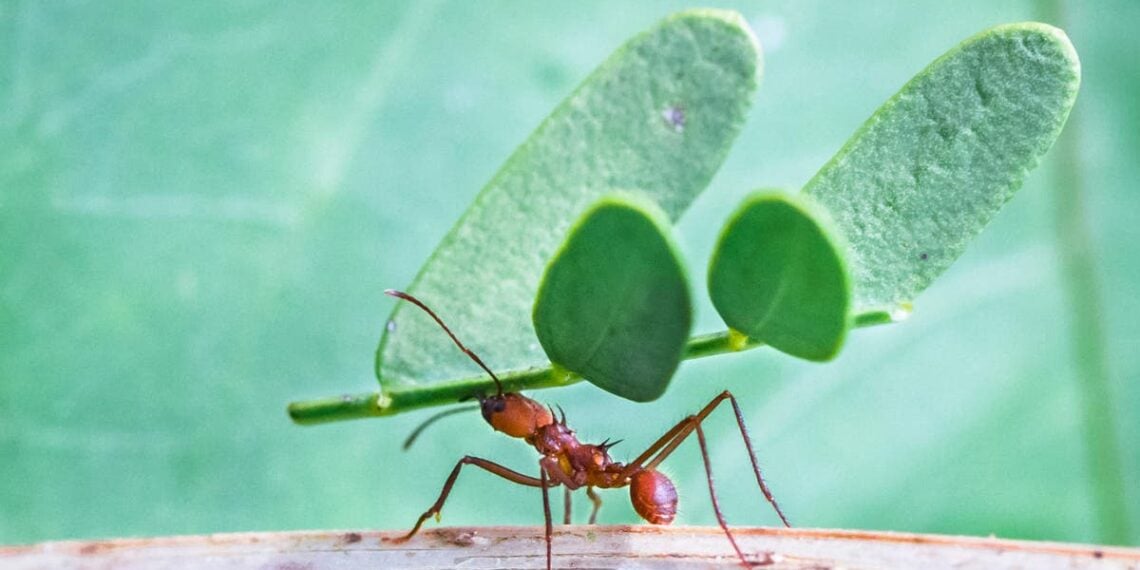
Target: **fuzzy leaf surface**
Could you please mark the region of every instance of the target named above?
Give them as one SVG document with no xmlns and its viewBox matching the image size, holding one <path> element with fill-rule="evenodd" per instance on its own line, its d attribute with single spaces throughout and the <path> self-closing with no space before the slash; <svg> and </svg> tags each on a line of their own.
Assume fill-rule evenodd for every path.
<svg viewBox="0 0 1140 570">
<path fill-rule="evenodd" d="M 718 169 L 747 116 L 761 73 L 759 47 L 742 17 L 730 11 L 696 10 L 675 14 L 622 46 L 575 90 L 512 155 L 430 257 L 408 290 L 433 307 L 495 370 L 523 369 L 547 362 L 533 331 L 530 316 L 542 271 L 573 223 L 590 204 L 616 188 L 644 189 L 672 221 L 678 218 Z M 417 390 L 436 381 L 474 376 L 477 370 L 424 315 L 401 304 L 394 309 L 377 354 L 377 372 L 384 390 Z"/>
<path fill-rule="evenodd" d="M 1038 22 L 997 26 L 971 37 L 934 61 L 877 110 L 803 189 L 826 207 L 849 243 L 856 309 L 893 305 L 913 299 L 960 256 L 971 239 L 983 229 L 1020 186 L 1024 178 L 1056 140 L 1076 98 L 1080 80 L 1080 65 L 1073 47 L 1062 30 Z"/>
</svg>

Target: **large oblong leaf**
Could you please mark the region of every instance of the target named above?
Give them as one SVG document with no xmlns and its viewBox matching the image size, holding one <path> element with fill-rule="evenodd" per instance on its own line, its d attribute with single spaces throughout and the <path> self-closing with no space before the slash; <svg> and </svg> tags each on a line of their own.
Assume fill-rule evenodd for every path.
<svg viewBox="0 0 1140 570">
<path fill-rule="evenodd" d="M 667 216 L 649 200 L 631 195 L 610 195 L 596 203 L 571 230 L 563 246 L 552 259 L 545 272 L 534 304 L 533 321 L 538 338 L 550 360 L 611 393 L 636 401 L 650 401 L 662 395 L 679 363 L 691 328 L 692 312 L 687 280 L 677 248 L 668 236 L 671 230 Z"/>
<path fill-rule="evenodd" d="M 542 271 L 574 220 L 593 202 L 613 188 L 641 188 L 674 220 L 706 186 L 722 162 L 746 118 L 759 78 L 759 47 L 740 14 L 697 9 L 676 14 L 622 46 L 566 99 L 507 161 L 428 260 L 408 290 L 432 306 L 495 370 L 521 369 L 546 363 L 529 318 Z M 377 353 L 377 372 L 385 392 L 416 390 L 435 381 L 473 376 L 477 370 L 421 312 L 398 304 L 394 310 Z"/>
<path fill-rule="evenodd" d="M 831 229 L 826 215 L 804 198 L 775 193 L 757 193 L 748 197 L 731 217 L 722 232 L 710 262 L 708 280 L 710 297 L 715 307 L 730 328 L 791 355 L 815 361 L 829 360 L 837 354 L 850 327 L 849 310 L 851 290 L 841 245 Z"/>
<path fill-rule="evenodd" d="M 1080 70 L 1077 55 L 1063 31 L 1044 24 L 1024 23 L 994 27 L 966 40 L 930 64 L 881 107 L 803 189 L 827 208 L 849 244 L 856 310 L 909 301 L 922 291 L 960 255 L 965 247 L 1020 186 L 1023 179 L 1053 143 L 1067 119 L 1079 88 Z"/>
</svg>

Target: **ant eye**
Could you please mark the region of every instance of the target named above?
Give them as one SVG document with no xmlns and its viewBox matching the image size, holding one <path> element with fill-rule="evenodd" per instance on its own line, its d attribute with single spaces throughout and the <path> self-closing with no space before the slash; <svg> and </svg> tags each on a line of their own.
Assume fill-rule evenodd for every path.
<svg viewBox="0 0 1140 570">
<path fill-rule="evenodd" d="M 485 420 L 491 423 L 493 415 L 503 412 L 506 408 L 506 399 L 499 397 L 491 397 L 482 400 L 482 413 Z"/>
</svg>

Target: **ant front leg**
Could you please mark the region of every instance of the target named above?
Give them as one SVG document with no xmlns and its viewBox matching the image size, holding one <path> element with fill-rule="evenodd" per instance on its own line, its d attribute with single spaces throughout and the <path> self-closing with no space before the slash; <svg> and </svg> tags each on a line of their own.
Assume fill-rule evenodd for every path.
<svg viewBox="0 0 1140 570">
<path fill-rule="evenodd" d="M 397 543 L 405 542 L 414 536 L 419 530 L 425 521 L 433 516 L 438 516 L 456 481 L 461 470 L 464 465 L 474 465 L 510 481 L 521 485 L 533 487 L 542 487 L 545 495 L 547 486 L 553 486 L 551 483 L 521 474 L 506 467 L 482 458 L 466 456 L 458 461 L 444 485 L 440 495 L 432 506 L 420 516 L 413 528 L 405 536 L 390 540 Z"/>
</svg>

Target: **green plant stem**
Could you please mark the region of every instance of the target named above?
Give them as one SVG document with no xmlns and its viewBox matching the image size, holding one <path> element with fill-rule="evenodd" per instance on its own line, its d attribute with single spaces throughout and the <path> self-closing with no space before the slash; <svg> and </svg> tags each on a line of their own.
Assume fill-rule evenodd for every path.
<svg viewBox="0 0 1140 570">
<path fill-rule="evenodd" d="M 1104 311 L 1090 236 L 1085 217 L 1077 157 L 1077 127 L 1070 121 L 1068 131 L 1058 144 L 1060 154 L 1067 155 L 1069 168 L 1062 168 L 1056 182 L 1057 235 L 1063 281 L 1072 326 L 1068 327 L 1082 398 L 1082 427 L 1100 530 L 1100 541 L 1109 544 L 1127 544 L 1130 538 L 1128 504 L 1115 420 L 1111 382 L 1103 328 Z"/>
<path fill-rule="evenodd" d="M 1074 109 L 1063 133 L 1057 142 L 1055 151 L 1059 159 L 1053 185 L 1056 213 L 1056 233 L 1063 285 L 1071 320 L 1070 336 L 1075 367 L 1082 396 L 1082 426 L 1088 465 L 1093 486 L 1092 491 L 1100 542 L 1108 544 L 1127 544 L 1131 538 L 1127 496 L 1116 425 L 1103 321 L 1105 317 L 1097 271 L 1097 262 L 1085 212 L 1083 176 L 1080 143 L 1081 129 L 1079 109 Z M 1046 20 L 1063 27 L 1065 23 L 1065 9 L 1063 0 L 1045 0 L 1039 5 Z"/>
<path fill-rule="evenodd" d="M 391 390 L 383 393 L 376 391 L 352 395 L 335 396 L 290 403 L 288 410 L 291 419 L 298 424 L 306 425 L 361 418 L 386 416 L 426 407 L 451 404 L 483 394 L 494 393 L 496 388 L 492 380 L 486 375 L 435 383 L 429 386 L 402 390 Z M 508 392 L 570 385 L 583 380 L 579 376 L 554 366 L 546 366 L 497 374 Z"/>
<path fill-rule="evenodd" d="M 493 393 L 496 389 L 492 380 L 485 375 L 435 383 L 427 386 L 401 390 L 380 391 L 327 397 L 290 403 L 288 407 L 289 416 L 296 424 L 309 425 L 352 419 L 386 416 L 422 408 L 450 404 L 482 394 Z M 582 381 L 580 376 L 556 365 L 550 365 L 498 374 L 505 391 L 517 391 L 566 386 Z M 728 331 L 690 337 L 682 357 L 687 360 L 756 348 L 764 345 L 758 341 L 737 338 Z M 885 312 L 874 312 L 856 315 L 853 319 L 853 327 L 862 327 L 893 322 Z"/>
</svg>

